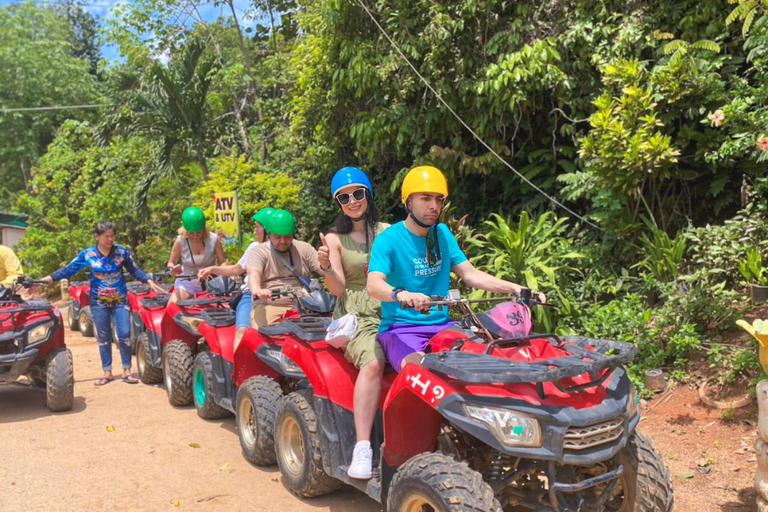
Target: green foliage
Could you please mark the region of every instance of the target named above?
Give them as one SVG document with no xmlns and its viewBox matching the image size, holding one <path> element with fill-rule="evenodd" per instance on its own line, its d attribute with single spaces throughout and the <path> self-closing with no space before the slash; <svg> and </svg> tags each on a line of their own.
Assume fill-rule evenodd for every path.
<svg viewBox="0 0 768 512">
<path fill-rule="evenodd" d="M 666 282 L 674 280 L 678 277 L 678 270 L 684 258 L 687 240 L 683 234 L 679 231 L 673 239 L 651 221 L 645 220 L 651 236 L 646 233 L 640 234 L 640 243 L 646 257 L 635 266 L 651 271 L 651 273 L 658 282 Z"/>
<path fill-rule="evenodd" d="M 241 232 L 248 233 L 253 230 L 253 214 L 265 207 L 294 210 L 297 204 L 300 185 L 283 172 L 261 167 L 252 161 L 248 161 L 244 155 L 236 155 L 219 157 L 212 160 L 211 171 L 207 178 L 196 188 L 192 196 L 193 203 L 203 208 L 208 218 L 213 218 L 213 204 L 212 197 L 215 192 L 237 191 L 240 211 Z M 302 219 L 298 219 L 301 234 Z"/>
<path fill-rule="evenodd" d="M 0 140 L 0 209 L 10 208 L 17 193 L 29 188 L 32 177 L 32 167 L 53 138 L 55 129 L 67 118 L 83 119 L 93 115 L 85 110 L 58 110 L 38 112 L 3 112 L 7 108 L 27 108 L 104 103 L 98 91 L 96 76 L 89 73 L 91 64 L 87 60 L 74 55 L 79 51 L 73 45 L 75 35 L 65 13 L 29 2 L 0 5 L 0 109 L 0 123 L 3 135 Z"/>
<path fill-rule="evenodd" d="M 567 225 L 567 218 L 557 218 L 555 214 L 548 212 L 531 221 L 527 212 L 522 212 L 516 226 L 495 213 L 490 220 L 485 221 L 485 233 L 469 240 L 473 256 L 469 260 L 479 268 L 498 278 L 519 283 L 532 289 L 554 294 L 558 299 L 558 304 L 566 315 L 570 310 L 570 303 L 562 291 L 563 287 L 567 282 L 569 275 L 575 273 L 576 269 L 570 266 L 571 261 L 579 259 L 582 255 L 570 249 L 570 243 L 564 235 Z M 536 312 L 536 320 L 548 333 L 554 330 L 555 322 L 551 312 L 537 307 Z M 478 290 L 472 293 L 473 299 L 488 295 L 489 293 Z"/>
<path fill-rule="evenodd" d="M 768 286 L 768 270 L 763 265 L 761 250 L 756 247 L 749 247 L 746 252 L 746 260 L 741 262 L 739 265 L 739 270 L 749 284 L 754 284 L 762 286 Z"/>
</svg>

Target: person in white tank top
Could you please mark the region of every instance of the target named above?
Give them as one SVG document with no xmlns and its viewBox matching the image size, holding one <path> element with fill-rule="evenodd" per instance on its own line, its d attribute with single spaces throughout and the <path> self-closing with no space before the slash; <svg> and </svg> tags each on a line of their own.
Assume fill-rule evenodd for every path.
<svg viewBox="0 0 768 512">
<path fill-rule="evenodd" d="M 189 207 L 182 213 L 182 226 L 178 231 L 179 235 L 175 241 L 167 264 L 172 276 L 185 275 L 197 275 L 200 270 L 215 264 L 223 265 L 226 259 L 221 241 L 215 233 L 211 233 L 206 224 L 205 216 L 201 209 L 196 207 Z M 171 302 L 193 298 L 195 294 L 203 291 L 198 278 L 192 279 L 177 279 L 174 285 L 174 292 L 171 298 Z"/>
</svg>

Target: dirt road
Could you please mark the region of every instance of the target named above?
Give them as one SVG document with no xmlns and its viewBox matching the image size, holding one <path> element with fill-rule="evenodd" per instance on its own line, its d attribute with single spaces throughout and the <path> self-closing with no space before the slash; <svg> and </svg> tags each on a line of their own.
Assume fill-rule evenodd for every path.
<svg viewBox="0 0 768 512">
<path fill-rule="evenodd" d="M 75 361 L 75 406 L 72 412 L 54 415 L 46 411 L 44 393 L 18 386 L 0 387 L 0 438 L 2 445 L 0 464 L 0 511 L 101 511 L 111 509 L 135 511 L 190 510 L 201 511 L 380 512 L 382 506 L 347 486 L 327 497 L 304 501 L 287 492 L 277 467 L 257 468 L 248 464 L 241 455 L 233 418 L 210 422 L 200 420 L 193 408 L 172 408 L 168 403 L 164 389 L 158 386 L 131 385 L 116 381 L 99 388 L 92 384 L 101 374 L 96 341 L 68 331 L 67 340 Z M 677 512 L 748 512 L 756 510 L 754 488 L 755 455 L 753 450 L 757 407 L 741 408 L 728 422 L 721 420 L 721 413 L 701 406 L 696 391 L 683 386 L 650 402 L 643 412 L 640 429 L 652 438 L 671 470 Z M 116 349 L 113 358 L 120 363 Z"/>
<path fill-rule="evenodd" d="M 44 393 L 18 386 L 0 388 L 0 438 L 2 445 L 0 464 L 0 510 L 12 512 L 31 511 L 103 511 L 109 509 L 131 511 L 192 510 L 203 511 L 380 512 L 381 506 L 366 496 L 348 487 L 329 496 L 312 500 L 299 500 L 283 487 L 277 467 L 255 468 L 242 457 L 233 418 L 208 422 L 200 419 L 193 408 L 173 408 L 168 403 L 164 388 L 114 381 L 102 387 L 92 384 L 101 374 L 97 345 L 93 338 L 84 338 L 77 333 L 67 332 L 67 342 L 75 357 L 75 408 L 69 413 L 51 414 L 46 410 Z M 119 368 L 119 356 L 115 349 L 113 355 Z M 200 448 L 189 447 L 189 443 L 198 443 Z M 114 427 L 114 432 L 107 431 L 108 426 Z"/>
</svg>

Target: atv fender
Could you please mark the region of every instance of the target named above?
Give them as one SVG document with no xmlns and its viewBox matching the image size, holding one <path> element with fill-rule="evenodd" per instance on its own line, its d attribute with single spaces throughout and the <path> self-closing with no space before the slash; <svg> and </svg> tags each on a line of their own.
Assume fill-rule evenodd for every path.
<svg viewBox="0 0 768 512">
<path fill-rule="evenodd" d="M 227 361 L 234 361 L 234 349 L 235 326 L 233 325 L 222 327 L 213 327 L 205 323 L 201 323 L 198 329 L 199 334 L 202 335 L 213 353 L 219 355 Z"/>
<path fill-rule="evenodd" d="M 238 389 L 250 377 L 264 376 L 276 379 L 280 376 L 276 371 L 259 359 L 256 354 L 258 347 L 266 343 L 266 340 L 254 329 L 248 328 L 236 350 L 233 355 L 234 369 L 233 381 Z"/>
<path fill-rule="evenodd" d="M 313 390 L 314 396 L 330 399 L 334 404 L 353 411 L 354 384 L 358 373 L 354 366 L 346 361 L 342 351 L 328 345 L 324 342 L 314 342 L 314 347 L 302 340 L 288 338 L 283 345 L 283 353 L 297 364 L 303 371 Z M 332 385 L 329 385 L 329 379 L 332 379 Z"/>
<path fill-rule="evenodd" d="M 382 449 L 382 457 L 388 466 L 398 467 L 417 454 L 433 450 L 440 431 L 441 415 L 435 408 L 445 397 L 455 392 L 451 386 L 421 366 L 413 364 L 408 364 L 393 383 L 384 405 L 383 421 L 384 427 L 384 445 Z"/>
</svg>

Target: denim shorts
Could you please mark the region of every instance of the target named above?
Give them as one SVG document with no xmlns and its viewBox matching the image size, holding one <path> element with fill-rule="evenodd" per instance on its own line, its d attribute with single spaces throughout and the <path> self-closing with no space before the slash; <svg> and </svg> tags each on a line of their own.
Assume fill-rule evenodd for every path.
<svg viewBox="0 0 768 512">
<path fill-rule="evenodd" d="M 236 308 L 236 328 L 251 327 L 252 294 L 250 291 L 244 292 Z"/>
</svg>

